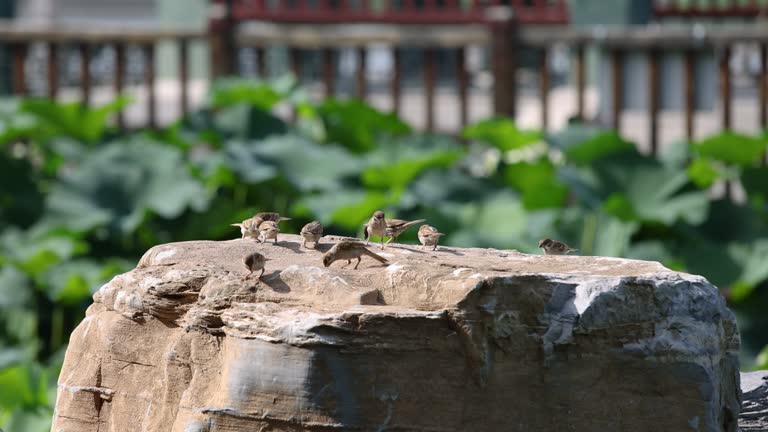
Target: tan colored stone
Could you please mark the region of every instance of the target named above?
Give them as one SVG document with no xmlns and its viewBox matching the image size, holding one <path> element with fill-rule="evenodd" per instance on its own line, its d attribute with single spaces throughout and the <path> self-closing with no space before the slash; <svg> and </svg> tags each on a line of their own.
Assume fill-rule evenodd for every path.
<svg viewBox="0 0 768 432">
<path fill-rule="evenodd" d="M 300 248 L 301 237 L 281 234 L 278 245 L 257 243 L 249 239 L 220 242 L 200 241 L 160 245 L 147 252 L 135 270 L 114 278 L 96 293 L 85 319 L 72 335 L 60 379 L 53 431 L 158 431 L 191 432 L 240 431 L 614 431 L 735 431 L 739 408 L 738 337 L 735 321 L 716 288 L 700 277 L 670 271 L 657 263 L 598 257 L 527 255 L 512 251 L 440 247 L 436 252 L 397 244 L 384 250 L 389 266 L 364 257 L 359 269 L 322 266 L 321 253 L 331 247 L 335 238 L 326 236 L 316 250 Z M 269 258 L 262 283 L 244 279 L 242 256 L 255 249 Z"/>
</svg>

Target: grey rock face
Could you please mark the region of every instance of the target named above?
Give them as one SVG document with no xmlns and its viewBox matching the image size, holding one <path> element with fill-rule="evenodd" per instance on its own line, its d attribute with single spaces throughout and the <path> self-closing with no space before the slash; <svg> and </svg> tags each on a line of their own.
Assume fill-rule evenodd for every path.
<svg viewBox="0 0 768 432">
<path fill-rule="evenodd" d="M 763 371 L 741 373 L 741 386 L 743 393 L 742 411 L 739 417 L 739 426 L 743 432 L 764 432 L 768 431 L 768 371 Z"/>
<path fill-rule="evenodd" d="M 54 431 L 112 431 L 161 430 L 207 432 L 241 430 L 298 431 L 736 431 L 740 404 L 737 327 L 718 290 L 703 278 L 671 271 L 657 263 L 598 257 L 524 255 L 513 251 L 443 248 L 433 252 L 398 244 L 384 250 L 389 266 L 364 258 L 359 270 L 322 267 L 321 254 L 334 243 L 326 237 L 316 251 L 299 249 L 302 238 L 285 234 L 277 246 L 247 240 L 175 243 L 152 248 L 135 269 L 110 281 L 97 294 L 85 320 L 73 333 L 60 378 Z M 242 280 L 241 256 L 255 249 L 269 258 L 262 284 Z"/>
</svg>

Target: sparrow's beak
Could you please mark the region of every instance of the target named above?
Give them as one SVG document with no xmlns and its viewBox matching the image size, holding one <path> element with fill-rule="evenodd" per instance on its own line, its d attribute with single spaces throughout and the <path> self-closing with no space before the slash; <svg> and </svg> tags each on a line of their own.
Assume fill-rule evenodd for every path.
<svg viewBox="0 0 768 432">
<path fill-rule="evenodd" d="M 543 245 L 544 241 L 542 240 L 541 239 L 538 243 L 538 247 L 540 248 L 544 246 Z"/>
</svg>

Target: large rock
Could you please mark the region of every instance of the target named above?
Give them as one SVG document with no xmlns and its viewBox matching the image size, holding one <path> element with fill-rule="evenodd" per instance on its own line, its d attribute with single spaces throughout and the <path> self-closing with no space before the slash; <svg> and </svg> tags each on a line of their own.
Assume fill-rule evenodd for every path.
<svg viewBox="0 0 768 432">
<path fill-rule="evenodd" d="M 701 277 L 670 271 L 657 263 L 598 257 L 524 255 L 513 251 L 443 248 L 433 252 L 402 245 L 389 246 L 382 254 L 392 262 L 387 266 L 365 257 L 358 270 L 340 268 L 343 261 L 324 269 L 320 251 L 301 249 L 299 236 L 285 236 L 278 245 L 258 244 L 251 240 L 185 242 L 157 246 L 146 253 L 135 270 L 114 278 L 96 293 L 86 317 L 72 335 L 60 379 L 53 431 L 175 431 L 180 432 L 267 431 L 736 431 L 740 399 L 737 351 L 740 343 L 735 321 L 716 288 Z M 256 249 L 271 258 L 262 284 L 244 280 L 243 255 Z"/>
<path fill-rule="evenodd" d="M 768 371 L 762 371 L 750 372 L 741 374 L 741 388 L 743 392 L 742 412 L 739 417 L 739 425 L 742 432 L 764 432 L 768 431 Z"/>
</svg>

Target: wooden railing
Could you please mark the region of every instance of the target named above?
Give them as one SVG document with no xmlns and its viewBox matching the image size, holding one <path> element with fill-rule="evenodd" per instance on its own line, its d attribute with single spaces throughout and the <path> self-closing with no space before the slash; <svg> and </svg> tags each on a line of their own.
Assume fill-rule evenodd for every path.
<svg viewBox="0 0 768 432">
<path fill-rule="evenodd" d="M 231 4 L 234 21 L 256 20 L 283 23 L 315 23 L 319 24 L 370 23 L 403 24 L 467 24 L 485 22 L 488 10 L 498 6 L 509 7 L 514 11 L 517 21 L 523 24 L 564 24 L 568 22 L 568 9 L 565 0 L 471 0 L 467 1 L 453 0 L 408 0 L 376 2 L 369 0 L 360 0 L 356 2 L 345 0 L 279 0 L 270 2 L 266 0 L 214 0 L 221 8 L 221 19 L 226 15 L 226 7 Z"/>
<path fill-rule="evenodd" d="M 647 59 L 647 82 L 637 84 L 647 91 L 647 110 L 650 151 L 655 154 L 659 148 L 659 87 L 660 83 L 659 58 L 664 53 L 683 53 L 682 80 L 684 84 L 680 90 L 682 94 L 685 136 L 689 141 L 695 137 L 694 115 L 697 92 L 694 69 L 697 57 L 714 53 L 717 59 L 719 75 L 720 128 L 724 130 L 733 129 L 732 114 L 733 106 L 731 58 L 732 48 L 736 43 L 748 43 L 758 45 L 760 51 L 758 90 L 755 100 L 758 116 L 756 128 L 763 129 L 768 128 L 768 29 L 757 27 L 747 27 L 713 30 L 703 34 L 695 28 L 644 27 L 637 29 L 610 30 L 597 32 L 568 31 L 555 33 L 532 30 L 520 32 L 522 43 L 539 48 L 544 52 L 554 43 L 567 43 L 574 46 L 577 58 L 576 69 L 578 96 L 581 102 L 584 93 L 582 80 L 584 75 L 583 51 L 585 46 L 592 45 L 602 48 L 610 57 L 610 84 L 611 126 L 618 131 L 622 130 L 622 114 L 624 110 L 624 73 L 625 59 L 628 53 L 643 52 Z M 540 97 L 545 100 L 549 96 L 546 85 L 541 86 Z M 547 83 L 548 68 L 541 67 L 542 83 Z M 543 103 L 542 118 L 547 118 L 547 105 Z"/>
<path fill-rule="evenodd" d="M 374 26 L 366 25 L 327 26 L 291 24 L 250 23 L 241 27 L 236 38 L 237 46 L 257 51 L 256 58 L 262 58 L 265 47 L 276 45 L 290 46 L 292 71 L 300 77 L 302 65 L 298 53 L 302 50 L 318 50 L 322 52 L 322 80 L 325 95 L 335 95 L 335 51 L 340 47 L 355 47 L 359 57 L 355 74 L 357 83 L 355 96 L 365 99 L 367 86 L 364 74 L 366 47 L 376 43 L 391 46 L 394 62 L 390 85 L 390 96 L 395 113 L 400 109 L 402 81 L 400 52 L 403 47 L 421 48 L 423 69 L 422 75 L 426 128 L 433 129 L 435 122 L 435 48 L 439 48 L 456 51 L 457 67 L 454 73 L 455 99 L 460 108 L 456 124 L 464 125 L 470 116 L 467 96 L 469 84 L 465 52 L 469 45 L 482 45 L 490 47 L 494 80 L 493 98 L 495 113 L 515 117 L 517 102 L 517 58 L 523 47 L 539 52 L 534 76 L 538 76 L 538 98 L 540 102 L 540 126 L 546 130 L 551 116 L 550 94 L 552 81 L 548 58 L 553 46 L 565 44 L 571 48 L 573 69 L 570 85 L 575 88 L 576 108 L 571 118 L 588 120 L 586 110 L 586 72 L 585 51 L 591 47 L 597 47 L 609 58 L 609 75 L 598 79 L 610 82 L 608 94 L 609 118 L 607 125 L 622 131 L 622 117 L 626 109 L 624 68 L 629 54 L 644 53 L 647 59 L 647 81 L 636 83 L 647 92 L 648 141 L 650 151 L 655 153 L 659 150 L 660 85 L 662 78 L 660 68 L 660 57 L 668 52 L 682 53 L 683 60 L 681 97 L 683 101 L 684 136 L 689 139 L 695 138 L 695 101 L 697 97 L 694 69 L 698 56 L 716 54 L 719 66 L 719 98 L 721 102 L 720 123 L 722 129 L 732 129 L 732 72 L 729 64 L 733 45 L 744 42 L 760 45 L 761 70 L 755 103 L 759 112 L 759 128 L 768 127 L 767 99 L 768 91 L 768 74 L 766 56 L 768 41 L 768 29 L 753 28 L 723 29 L 703 33 L 693 28 L 646 27 L 634 29 L 599 30 L 552 29 L 520 26 L 502 22 L 507 26 L 467 25 L 455 26 L 441 25 L 412 27 L 405 25 Z"/>
<path fill-rule="evenodd" d="M 126 58 L 126 47 L 135 46 L 140 48 L 144 59 L 143 84 L 147 90 L 147 127 L 157 126 L 157 108 L 155 60 L 156 45 L 162 41 L 175 41 L 179 51 L 179 103 L 181 112 L 186 113 L 189 109 L 189 45 L 191 41 L 207 38 L 207 34 L 203 31 L 136 27 L 122 28 L 118 26 L 86 25 L 76 27 L 68 26 L 41 26 L 4 20 L 0 24 L 0 43 L 10 47 L 12 67 L 11 79 L 13 94 L 20 96 L 28 95 L 30 75 L 26 70 L 27 57 L 30 45 L 44 43 L 47 47 L 47 56 L 45 76 L 47 96 L 55 101 L 61 88 L 58 56 L 62 46 L 77 47 L 80 59 L 79 70 L 79 88 L 81 92 L 80 101 L 87 106 L 91 102 L 92 80 L 90 64 L 92 51 L 99 46 L 112 46 L 115 50 L 112 85 L 116 95 L 124 92 L 127 63 Z M 124 117 L 121 111 L 116 120 L 120 127 L 124 126 Z"/>
</svg>

